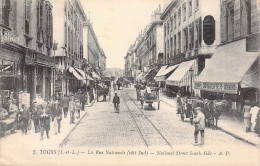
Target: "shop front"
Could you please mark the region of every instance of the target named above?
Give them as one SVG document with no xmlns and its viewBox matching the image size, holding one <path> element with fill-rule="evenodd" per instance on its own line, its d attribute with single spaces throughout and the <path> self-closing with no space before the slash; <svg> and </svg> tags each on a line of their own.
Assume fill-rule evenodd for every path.
<svg viewBox="0 0 260 166">
<path fill-rule="evenodd" d="M 165 65 L 166 66 L 162 66 L 160 70 L 158 72 L 154 78 L 158 83 L 160 88 L 163 89 L 164 92 L 167 92 L 166 83 L 165 85 L 165 80 L 176 70 L 179 65 L 175 65 L 171 66 Z"/>
<path fill-rule="evenodd" d="M 194 91 L 194 83 L 193 79 L 197 76 L 198 70 L 197 60 L 195 59 L 196 60 L 192 60 L 180 63 L 178 67 L 166 80 L 166 87 L 172 91 L 172 93 L 176 94 L 180 89 L 182 96 L 193 96 L 198 93 Z"/>
<path fill-rule="evenodd" d="M 209 62 L 207 63 L 205 68 L 198 78 L 195 81 L 195 88 L 201 90 L 201 97 L 212 100 L 225 100 L 229 101 L 232 110 L 236 111 L 237 113 L 242 114 L 242 109 L 246 100 L 250 101 L 250 103 L 254 103 L 259 102 L 259 58 L 260 52 L 246 52 L 246 47 L 245 40 L 243 39 L 238 41 L 227 44 L 218 48 L 213 56 Z"/>
</svg>

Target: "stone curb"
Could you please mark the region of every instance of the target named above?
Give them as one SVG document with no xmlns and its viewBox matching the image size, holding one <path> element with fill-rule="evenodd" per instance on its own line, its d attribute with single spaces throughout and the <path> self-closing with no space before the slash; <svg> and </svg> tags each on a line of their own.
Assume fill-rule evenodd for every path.
<svg viewBox="0 0 260 166">
<path fill-rule="evenodd" d="M 257 144 L 253 142 L 243 138 L 235 134 L 220 127 L 218 127 L 218 129 L 228 134 L 229 135 L 230 135 L 236 138 L 237 139 L 238 139 L 252 145 L 257 147 L 260 148 L 260 144 Z M 166 104 L 172 107 L 175 107 L 173 106 L 167 102 L 162 100 L 159 100 Z"/>
<path fill-rule="evenodd" d="M 73 127 L 61 142 L 59 145 L 59 147 L 62 147 L 64 143 L 65 143 L 67 139 L 74 130 L 85 116 L 87 115 L 87 111 L 85 110 L 86 111 L 83 115 L 82 117 L 81 115 L 81 118 L 79 120 Z M 94 100 L 90 103 L 92 104 L 87 105 L 87 107 L 91 107 L 95 102 L 95 100 Z"/>
</svg>

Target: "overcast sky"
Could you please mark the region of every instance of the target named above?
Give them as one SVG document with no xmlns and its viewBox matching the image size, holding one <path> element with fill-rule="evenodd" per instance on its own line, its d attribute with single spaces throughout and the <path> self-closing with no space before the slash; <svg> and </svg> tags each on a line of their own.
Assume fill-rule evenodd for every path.
<svg viewBox="0 0 260 166">
<path fill-rule="evenodd" d="M 107 58 L 107 67 L 124 68 L 124 58 L 130 45 L 135 42 L 135 40 L 139 32 L 145 28 L 145 26 L 149 24 L 151 19 L 151 13 L 158 7 L 160 3 L 163 8 L 163 0 L 81 0 L 82 5 L 88 18 L 90 17 L 93 24 L 93 27 L 99 42 L 105 53 Z"/>
</svg>

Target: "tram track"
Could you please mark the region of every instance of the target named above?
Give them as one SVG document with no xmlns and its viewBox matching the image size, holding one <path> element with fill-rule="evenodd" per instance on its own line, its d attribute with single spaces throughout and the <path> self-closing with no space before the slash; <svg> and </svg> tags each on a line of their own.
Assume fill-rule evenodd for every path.
<svg viewBox="0 0 260 166">
<path fill-rule="evenodd" d="M 123 93 L 121 93 L 121 95 L 126 105 L 128 111 L 131 116 L 139 134 L 144 143 L 148 148 L 154 146 L 167 146 L 173 149 L 173 148 L 170 142 L 169 141 L 156 126 L 151 120 L 138 106 L 135 102 L 126 91 Z M 134 103 L 134 105 L 132 104 L 130 103 Z"/>
</svg>

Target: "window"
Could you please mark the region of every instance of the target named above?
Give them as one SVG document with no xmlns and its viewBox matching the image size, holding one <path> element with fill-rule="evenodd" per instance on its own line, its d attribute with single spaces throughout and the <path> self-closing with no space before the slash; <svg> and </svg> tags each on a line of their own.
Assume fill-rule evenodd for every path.
<svg viewBox="0 0 260 166">
<path fill-rule="evenodd" d="M 170 27 L 172 33 L 173 30 L 173 18 L 171 16 L 170 21 Z"/>
<path fill-rule="evenodd" d="M 70 52 L 71 45 L 70 42 L 71 42 L 70 35 L 70 27 L 68 27 L 68 33 L 67 31 L 68 37 L 68 43 L 67 41 L 68 45 L 68 51 Z"/>
<path fill-rule="evenodd" d="M 188 30 L 189 29 L 185 28 L 183 30 L 183 52 L 186 52 L 187 51 L 188 41 Z"/>
<path fill-rule="evenodd" d="M 247 27 L 247 34 L 251 34 L 252 33 L 251 30 L 251 0 L 246 0 L 248 1 L 243 1 L 242 4 L 243 2 L 247 4 L 245 4 L 246 8 L 246 12 L 247 18 L 246 16 L 247 20 L 247 23 L 246 21 Z"/>
<path fill-rule="evenodd" d="M 179 8 L 178 11 L 178 25 L 181 25 L 181 8 Z"/>
<path fill-rule="evenodd" d="M 43 0 L 38 0 L 37 7 L 37 26 L 39 29 L 43 29 Z"/>
<path fill-rule="evenodd" d="M 24 10 L 25 22 L 25 34 L 28 35 L 30 34 L 30 23 L 31 15 L 30 17 L 31 9 L 30 2 L 31 4 L 30 0 L 25 0 L 24 2 L 25 12 Z"/>
<path fill-rule="evenodd" d="M 71 46 L 71 54 L 73 54 L 73 31 L 71 29 L 71 42 L 70 40 L 71 44 L 70 42 Z"/>
<path fill-rule="evenodd" d="M 169 19 L 167 22 L 167 32 L 169 35 Z"/>
<path fill-rule="evenodd" d="M 227 26 L 228 28 L 227 27 L 228 31 L 228 41 L 232 41 L 234 37 L 234 3 L 230 3 L 228 6 L 228 13 Z"/>
<path fill-rule="evenodd" d="M 10 12 L 12 9 L 11 8 L 11 4 L 10 0 L 6 0 L 2 1 L 4 2 L 2 10 L 3 12 L 2 18 L 3 22 L 4 25 L 9 26 L 9 18 Z"/>
<path fill-rule="evenodd" d="M 46 14 L 47 18 L 47 25 L 46 23 L 47 34 L 51 35 L 52 23 L 52 14 L 51 9 L 48 5 L 47 10 L 47 16 Z"/>
<path fill-rule="evenodd" d="M 193 22 L 189 27 L 189 40 L 190 38 L 189 43 L 189 50 L 192 50 L 194 46 L 194 29 Z"/>
<path fill-rule="evenodd" d="M 166 38 L 166 24 L 164 24 L 164 35 Z"/>
<path fill-rule="evenodd" d="M 170 43 L 170 57 L 173 57 L 173 38 L 171 36 Z"/>
<path fill-rule="evenodd" d="M 192 0 L 189 0 L 189 16 L 192 16 Z"/>
<path fill-rule="evenodd" d="M 70 2 L 68 2 L 68 18 L 70 21 L 70 13 L 71 7 Z"/>
<path fill-rule="evenodd" d="M 174 29 L 176 29 L 177 19 L 176 21 L 177 17 L 177 14 L 175 12 L 174 17 Z"/>
<path fill-rule="evenodd" d="M 177 54 L 181 53 L 181 32 L 179 32 L 178 35 L 178 49 Z"/>
<path fill-rule="evenodd" d="M 198 10 L 199 8 L 199 0 L 195 0 L 195 10 Z"/>
<path fill-rule="evenodd" d="M 176 35 L 174 35 L 174 55 L 175 57 L 177 52 L 176 49 L 176 44 L 177 46 L 176 39 Z"/>
<path fill-rule="evenodd" d="M 184 3 L 182 7 L 183 9 L 182 8 L 183 15 L 182 13 L 183 17 L 183 21 L 187 20 L 186 19 L 186 3 Z"/>
</svg>

